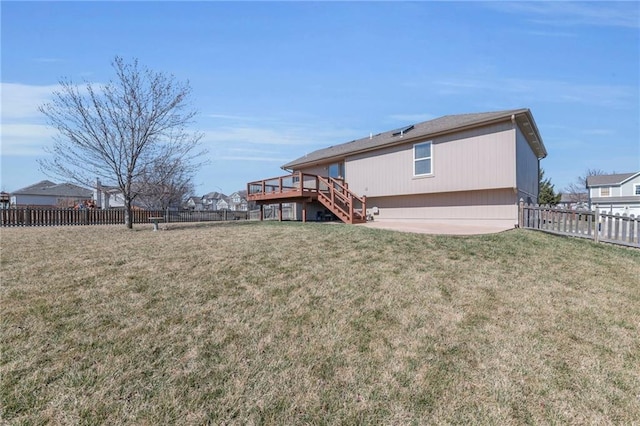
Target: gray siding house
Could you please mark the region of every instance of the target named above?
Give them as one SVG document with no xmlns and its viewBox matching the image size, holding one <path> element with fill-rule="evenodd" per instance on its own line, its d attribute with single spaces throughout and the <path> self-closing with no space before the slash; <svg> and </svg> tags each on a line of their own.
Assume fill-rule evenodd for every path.
<svg viewBox="0 0 640 426">
<path fill-rule="evenodd" d="M 24 206 L 35 207 L 45 207 L 66 208 L 76 206 L 86 201 L 92 201 L 94 191 L 68 183 L 59 184 L 46 180 L 44 180 L 37 183 L 15 191 L 11 193 L 10 200 L 11 205 L 18 207 Z"/>
<path fill-rule="evenodd" d="M 537 201 L 539 161 L 548 154 L 529 108 L 495 112 L 451 115 L 389 131 L 316 151 L 285 164 L 282 168 L 295 174 L 326 176 L 344 182 L 349 191 L 362 197 L 367 210 L 376 221 L 426 221 L 492 225 L 511 228 L 517 223 L 519 198 L 531 203 Z M 249 183 L 249 199 L 260 202 L 260 194 L 256 194 L 257 182 Z"/>
<path fill-rule="evenodd" d="M 630 173 L 604 175 L 587 176 L 587 188 L 589 192 L 589 202 L 593 210 L 597 208 L 608 213 L 640 216 L 640 172 L 632 172 Z"/>
</svg>

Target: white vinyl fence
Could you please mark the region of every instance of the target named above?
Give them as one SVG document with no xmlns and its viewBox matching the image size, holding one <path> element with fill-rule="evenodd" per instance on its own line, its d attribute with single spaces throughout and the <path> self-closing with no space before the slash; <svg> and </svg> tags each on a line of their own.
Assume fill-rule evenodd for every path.
<svg viewBox="0 0 640 426">
<path fill-rule="evenodd" d="M 556 234 L 592 239 L 597 242 L 605 242 L 640 248 L 640 218 L 632 215 L 609 214 L 601 211 L 596 207 L 595 211 L 570 210 L 535 204 L 525 204 L 521 199 L 519 207 L 519 226 L 523 228 L 535 229 Z"/>
</svg>

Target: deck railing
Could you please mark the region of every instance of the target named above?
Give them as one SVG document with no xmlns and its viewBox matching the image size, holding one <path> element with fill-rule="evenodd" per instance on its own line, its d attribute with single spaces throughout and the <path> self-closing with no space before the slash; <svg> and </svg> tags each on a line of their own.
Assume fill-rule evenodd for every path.
<svg viewBox="0 0 640 426">
<path fill-rule="evenodd" d="M 360 197 L 348 189 L 347 184 L 340 180 L 333 178 L 318 177 L 320 190 L 318 194 L 319 201 L 343 220 L 348 223 L 362 222 L 366 221 L 366 197 Z"/>
<path fill-rule="evenodd" d="M 317 193 L 320 186 L 319 180 L 319 176 L 300 172 L 296 172 L 289 175 L 275 177 L 248 183 L 247 188 L 248 199 L 254 201 L 264 199 L 265 197 L 278 196 L 287 196 L 289 197 L 302 196 L 306 193 Z M 341 179 L 333 179 L 346 187 L 346 183 Z"/>
<path fill-rule="evenodd" d="M 276 177 L 248 183 L 247 190 L 249 201 L 261 201 L 265 204 L 269 201 L 304 198 L 316 199 L 343 221 L 349 223 L 362 222 L 366 221 L 366 197 L 359 197 L 348 188 L 348 184 L 342 179 L 326 177 L 299 172 L 295 172 L 289 175 Z"/>
</svg>

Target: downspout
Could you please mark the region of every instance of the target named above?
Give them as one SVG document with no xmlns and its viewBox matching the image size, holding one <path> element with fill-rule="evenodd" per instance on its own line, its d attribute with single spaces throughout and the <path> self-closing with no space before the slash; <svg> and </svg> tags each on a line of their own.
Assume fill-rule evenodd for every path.
<svg viewBox="0 0 640 426">
<path fill-rule="evenodd" d="M 535 202 L 538 203 L 539 198 L 540 186 L 540 158 L 538 158 L 538 168 L 537 193 Z"/>
</svg>

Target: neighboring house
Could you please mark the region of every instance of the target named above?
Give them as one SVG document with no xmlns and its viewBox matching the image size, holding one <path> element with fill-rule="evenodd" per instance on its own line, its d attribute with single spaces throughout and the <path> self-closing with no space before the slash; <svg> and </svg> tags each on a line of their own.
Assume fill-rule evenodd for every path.
<svg viewBox="0 0 640 426">
<path fill-rule="evenodd" d="M 495 112 L 451 115 L 389 131 L 319 150 L 285 164 L 283 168 L 293 173 L 293 185 L 287 188 L 280 184 L 286 177 L 248 183 L 249 199 L 263 205 L 293 201 L 303 205 L 303 218 L 313 218 L 318 212 L 328 209 L 346 222 L 353 223 L 365 220 L 353 206 L 360 199 L 375 219 L 383 221 L 412 220 L 492 225 L 512 228 L 518 221 L 518 201 L 533 202 L 537 201 L 539 186 L 539 160 L 547 156 L 547 152 L 529 108 Z M 345 198 L 352 198 L 351 207 L 348 199 L 341 214 L 337 209 L 338 203 L 329 200 L 326 181 L 329 187 L 339 187 Z M 307 174 L 311 176 L 330 177 L 334 180 L 316 179 L 317 195 L 310 189 L 313 185 Z M 300 178 L 304 180 L 300 189 L 296 189 Z M 336 191 L 330 189 L 334 200 Z M 350 209 L 355 213 L 344 213 Z"/>
<path fill-rule="evenodd" d="M 247 194 L 243 189 L 242 191 L 237 191 L 230 195 L 227 199 L 228 204 L 230 210 L 235 211 L 248 211 L 248 202 L 246 198 Z"/>
<path fill-rule="evenodd" d="M 229 204 L 227 200 L 225 199 L 220 199 L 216 204 L 216 210 L 229 210 Z"/>
<path fill-rule="evenodd" d="M 202 198 L 193 196 L 188 198 L 185 204 L 185 207 L 190 210 L 200 211 L 205 209 L 202 203 Z"/>
<path fill-rule="evenodd" d="M 92 202 L 93 190 L 85 188 L 68 183 L 57 184 L 48 180 L 44 180 L 33 185 L 14 191 L 10 196 L 10 204 L 14 207 L 47 207 L 66 208 L 78 206 L 86 202 Z"/>
<path fill-rule="evenodd" d="M 10 206 L 10 194 L 6 192 L 2 191 L 1 193 L 0 191 L 0 209 L 8 209 Z"/>
<path fill-rule="evenodd" d="M 103 186 L 98 178 L 96 181 L 96 186 L 93 192 L 93 197 L 95 201 L 95 206 L 100 209 L 123 209 L 125 206 L 125 199 L 123 194 L 119 187 L 113 186 Z M 134 199 L 131 206 L 135 209 L 144 209 L 144 205 Z"/>
<path fill-rule="evenodd" d="M 217 210 L 217 203 L 222 199 L 226 199 L 227 197 L 225 194 L 217 192 L 211 192 L 204 195 L 201 200 L 204 210 Z"/>
<path fill-rule="evenodd" d="M 101 209 L 118 208 L 124 208 L 124 197 L 122 193 L 119 188 L 115 187 L 107 186 L 103 186 L 98 182 L 94 191 L 94 199 L 96 203 L 96 207 Z"/>
<path fill-rule="evenodd" d="M 557 207 L 565 209 L 576 210 L 589 210 L 589 203 L 588 201 L 589 197 L 587 192 L 582 193 L 562 193 L 560 201 L 557 206 Z"/>
<path fill-rule="evenodd" d="M 593 211 L 597 206 L 600 210 L 615 214 L 640 215 L 640 172 L 633 172 L 629 173 L 604 175 L 595 175 L 587 177 L 587 186 L 589 193 L 589 203 Z"/>
</svg>

